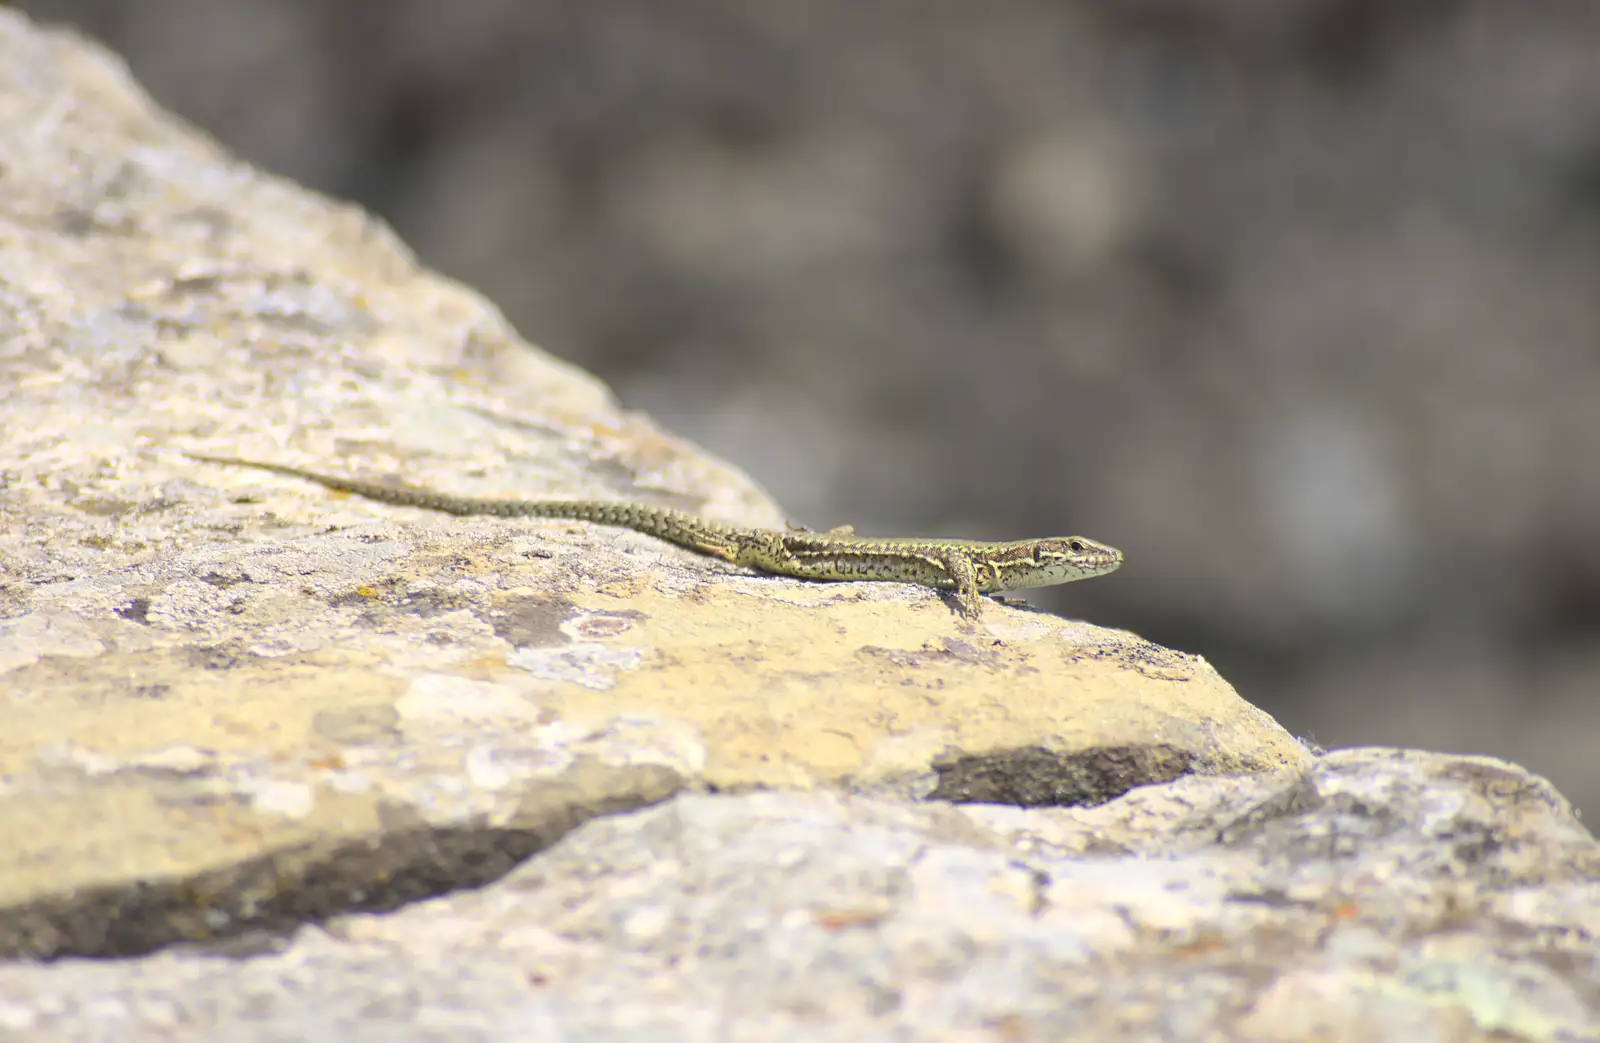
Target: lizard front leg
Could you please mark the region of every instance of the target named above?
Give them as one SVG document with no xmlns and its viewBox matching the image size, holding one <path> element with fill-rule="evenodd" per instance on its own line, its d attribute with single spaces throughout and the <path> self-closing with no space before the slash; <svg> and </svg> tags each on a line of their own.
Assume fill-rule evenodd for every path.
<svg viewBox="0 0 1600 1043">
<path fill-rule="evenodd" d="M 948 576 L 955 589 L 961 614 L 969 620 L 976 620 L 982 615 L 982 599 L 979 588 L 979 578 L 977 568 L 970 555 L 956 548 L 947 548 L 943 556 L 943 563 Z"/>
</svg>

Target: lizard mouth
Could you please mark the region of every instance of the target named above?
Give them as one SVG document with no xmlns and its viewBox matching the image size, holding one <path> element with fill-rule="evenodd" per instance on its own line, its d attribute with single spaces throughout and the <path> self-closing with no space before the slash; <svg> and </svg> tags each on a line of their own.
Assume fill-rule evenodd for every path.
<svg viewBox="0 0 1600 1043">
<path fill-rule="evenodd" d="M 1068 567 L 1068 571 L 1076 571 L 1086 575 L 1099 575 L 1108 573 L 1120 568 L 1123 562 L 1123 556 L 1120 551 L 1108 548 L 1087 558 L 1077 565 Z"/>
</svg>

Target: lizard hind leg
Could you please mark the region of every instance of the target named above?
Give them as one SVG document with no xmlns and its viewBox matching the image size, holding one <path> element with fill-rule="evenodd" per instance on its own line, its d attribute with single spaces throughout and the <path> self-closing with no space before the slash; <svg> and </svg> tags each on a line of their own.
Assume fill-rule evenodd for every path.
<svg viewBox="0 0 1600 1043">
<path fill-rule="evenodd" d="M 684 544 L 695 551 L 733 563 L 738 563 L 738 545 L 733 541 L 707 533 L 698 533 L 691 542 Z"/>
</svg>

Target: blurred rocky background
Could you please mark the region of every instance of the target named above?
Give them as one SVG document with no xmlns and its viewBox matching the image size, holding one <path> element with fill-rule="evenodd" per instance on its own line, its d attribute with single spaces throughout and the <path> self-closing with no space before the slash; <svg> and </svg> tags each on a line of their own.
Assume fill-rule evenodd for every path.
<svg viewBox="0 0 1600 1043">
<path fill-rule="evenodd" d="M 624 399 L 753 472 L 799 521 L 992 538 L 1081 531 L 1126 549 L 1123 573 L 1035 598 L 1053 608 L 1201 654 L 1290 729 L 1326 745 L 1378 743 L 1500 754 L 1548 775 L 1592 817 L 1600 811 L 1600 3 L 1394 0 L 614 0 L 603 4 L 525 0 L 41 0 L 15 5 L 41 21 L 73 24 L 118 50 L 153 95 L 253 161 L 389 219 L 428 263 L 487 292 L 533 340 L 605 378 Z"/>
</svg>

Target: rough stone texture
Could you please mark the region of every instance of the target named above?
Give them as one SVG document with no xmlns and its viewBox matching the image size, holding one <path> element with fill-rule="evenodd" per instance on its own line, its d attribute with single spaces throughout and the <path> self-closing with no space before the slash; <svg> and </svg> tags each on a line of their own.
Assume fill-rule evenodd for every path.
<svg viewBox="0 0 1600 1043">
<path fill-rule="evenodd" d="M 152 109 L 105 55 L 0 14 L 0 957 L 0 1043 L 46 1040 L 1146 1040 L 1594 1041 L 1600 1035 L 1600 849 L 1550 783 L 1502 761 L 1391 750 L 1348 750 L 1314 758 L 1199 660 L 1119 632 L 998 603 L 967 624 L 935 593 L 890 585 L 816 585 L 750 574 L 626 533 L 570 523 L 452 519 L 336 496 L 309 484 L 187 461 L 181 448 L 224 449 L 474 492 L 640 496 L 747 523 L 778 524 L 781 514 L 745 477 L 619 410 L 596 382 L 521 342 L 485 302 L 425 271 L 370 220 L 238 165 Z"/>
<path fill-rule="evenodd" d="M 224 450 L 348 471 L 400 472 L 416 483 L 474 493 L 640 497 L 748 524 L 781 525 L 781 515 L 745 477 L 621 411 L 594 381 L 523 343 L 482 299 L 419 268 L 388 232 L 365 217 L 238 165 L 151 108 L 112 60 L 0 11 L 0 383 L 0 837 L 0 955 L 133 954 L 181 939 L 228 937 L 487 882 L 587 818 L 659 801 L 680 789 L 815 788 L 1033 805 L 1092 803 L 1180 775 L 1303 771 L 1306 751 L 1199 659 L 1114 631 L 998 603 L 971 625 L 935 592 L 887 584 L 812 584 L 752 575 L 634 534 L 563 522 L 456 519 L 333 495 L 311 484 L 189 461 L 180 450 Z"/>
<path fill-rule="evenodd" d="M 131 963 L 66 960 L 52 965 L 0 967 L 0 1040 L 307 1040 L 889 1041 L 975 1040 L 1352 1041 L 1383 1043 L 1591 1041 L 1600 1035 L 1600 849 L 1549 784 L 1501 761 L 1379 749 L 1335 751 L 1300 778 L 1186 778 L 1090 808 L 1031 810 L 985 805 L 915 805 L 819 794 L 684 795 L 644 812 L 592 821 L 494 886 L 430 901 L 387 916 L 354 915 L 231 949 L 172 951 Z"/>
<path fill-rule="evenodd" d="M 333 3 L 321 0 L 19 0 L 110 40 L 159 99 L 262 165 L 381 212 L 428 263 L 484 289 L 520 327 L 605 379 L 629 403 L 751 470 L 802 520 L 888 531 L 1008 533 L 1071 528 L 1127 549 L 1123 575 L 1039 602 L 1205 655 L 1289 730 L 1331 745 L 1416 745 L 1496 754 L 1545 774 L 1590 813 L 1600 812 L 1600 539 L 1600 243 L 1600 3 L 1486 0 L 672 0 Z"/>
</svg>

